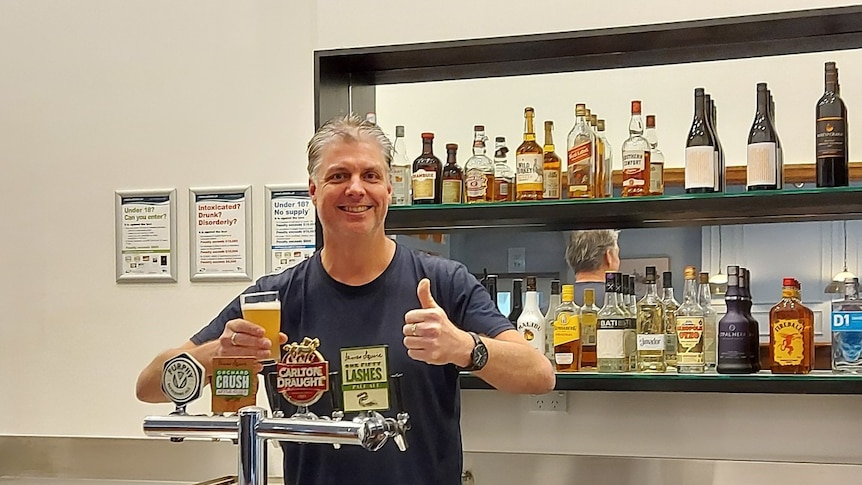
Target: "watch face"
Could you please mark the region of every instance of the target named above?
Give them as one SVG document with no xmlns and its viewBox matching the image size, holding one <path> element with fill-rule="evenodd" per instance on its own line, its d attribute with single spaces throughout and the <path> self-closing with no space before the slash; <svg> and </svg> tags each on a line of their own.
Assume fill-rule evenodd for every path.
<svg viewBox="0 0 862 485">
<path fill-rule="evenodd" d="M 487 348 L 482 342 L 474 348 L 472 357 L 473 363 L 473 367 L 477 370 L 481 369 L 486 365 L 488 358 L 488 353 Z"/>
</svg>

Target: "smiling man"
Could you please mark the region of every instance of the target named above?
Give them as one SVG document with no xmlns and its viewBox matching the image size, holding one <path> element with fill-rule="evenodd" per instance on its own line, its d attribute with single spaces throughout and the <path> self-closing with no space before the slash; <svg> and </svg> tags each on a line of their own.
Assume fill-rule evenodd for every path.
<svg viewBox="0 0 862 485">
<path fill-rule="evenodd" d="M 392 443 L 373 453 L 350 445 L 337 450 L 330 445 L 283 443 L 285 483 L 289 485 L 359 483 L 429 485 L 459 485 L 462 463 L 458 370 L 467 368 L 493 386 L 506 392 L 543 393 L 552 389 L 556 380 L 549 361 L 529 346 L 506 318 L 498 312 L 486 291 L 462 264 L 414 251 L 385 236 L 384 224 L 391 193 L 388 168 L 391 158 L 391 143 L 377 126 L 352 116 L 330 120 L 317 131 L 308 144 L 309 191 L 323 230 L 323 247 L 309 259 L 281 273 L 262 277 L 245 292 L 278 291 L 281 303 L 281 340 L 319 337 L 319 350 L 330 362 L 330 369 L 341 369 L 339 348 L 387 344 L 390 373 L 401 373 L 405 406 L 411 417 L 407 452 L 400 452 Z M 193 354 L 210 372 L 213 355 L 269 355 L 269 342 L 260 328 L 241 318 L 239 297 L 229 304 L 217 317 L 181 347 L 161 353 L 141 374 L 138 381 L 138 398 L 147 401 L 165 401 L 159 390 L 159 372 L 164 361 L 184 350 Z M 313 405 L 310 410 L 323 417 L 331 412 L 328 398 Z"/>
</svg>

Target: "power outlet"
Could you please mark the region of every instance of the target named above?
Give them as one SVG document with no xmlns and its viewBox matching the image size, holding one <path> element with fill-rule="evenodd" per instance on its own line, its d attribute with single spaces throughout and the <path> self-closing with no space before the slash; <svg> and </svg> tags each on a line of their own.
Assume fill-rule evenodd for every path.
<svg viewBox="0 0 862 485">
<path fill-rule="evenodd" d="M 528 396 L 530 405 L 530 410 L 540 412 L 552 412 L 567 413 L 567 393 L 562 391 L 554 391 L 550 393 L 539 395 L 532 395 Z"/>
</svg>

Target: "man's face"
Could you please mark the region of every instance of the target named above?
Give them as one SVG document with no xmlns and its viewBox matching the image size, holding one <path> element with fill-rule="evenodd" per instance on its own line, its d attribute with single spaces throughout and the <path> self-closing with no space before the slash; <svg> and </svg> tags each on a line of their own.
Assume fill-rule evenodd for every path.
<svg viewBox="0 0 862 485">
<path fill-rule="evenodd" d="M 316 180 L 309 180 L 309 191 L 318 215 L 325 232 L 355 236 L 371 234 L 379 230 L 382 235 L 384 222 L 391 194 L 391 187 L 384 159 L 378 146 L 365 141 L 357 142 L 334 142 L 323 150 L 320 164 L 318 168 Z"/>
</svg>

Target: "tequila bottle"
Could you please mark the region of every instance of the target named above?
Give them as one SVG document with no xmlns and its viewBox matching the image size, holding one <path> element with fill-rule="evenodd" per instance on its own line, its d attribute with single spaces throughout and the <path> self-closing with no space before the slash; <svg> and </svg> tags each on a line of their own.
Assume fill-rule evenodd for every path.
<svg viewBox="0 0 862 485">
<path fill-rule="evenodd" d="M 631 356 L 628 351 L 627 338 L 629 332 L 630 322 L 629 314 L 619 305 L 618 298 L 621 288 L 621 277 L 620 273 L 607 272 L 605 283 L 605 303 L 598 313 L 597 330 L 597 366 L 599 372 L 608 373 L 619 373 L 629 371 L 630 360 Z"/>
<path fill-rule="evenodd" d="M 677 346 L 676 323 L 676 314 L 680 304 L 675 299 L 672 278 L 672 273 L 668 271 L 663 273 L 663 292 L 662 296 L 663 314 L 663 325 L 665 336 L 665 360 L 666 366 L 676 368 L 677 362 Z"/>
<path fill-rule="evenodd" d="M 704 312 L 703 347 L 704 351 L 704 359 L 706 370 L 715 370 L 717 362 L 717 330 L 716 328 L 718 317 L 711 304 L 712 298 L 709 282 L 709 274 L 702 271 L 699 275 L 699 285 L 698 290 L 699 298 L 699 302 Z"/>
<path fill-rule="evenodd" d="M 685 281 L 683 302 L 677 310 L 676 327 L 678 340 L 677 363 L 677 369 L 680 374 L 704 373 L 703 333 L 704 325 L 704 311 L 699 302 L 697 287 L 696 272 L 694 266 L 685 266 Z"/>
<path fill-rule="evenodd" d="M 397 206 L 410 205 L 412 201 L 411 195 L 412 175 L 412 165 L 407 156 L 404 126 L 398 125 L 396 128 L 396 135 L 393 147 L 393 156 L 390 169 L 390 174 L 392 186 L 392 205 Z"/>
<path fill-rule="evenodd" d="M 666 366 L 664 359 L 664 350 L 665 346 L 663 322 L 663 305 L 657 293 L 656 268 L 649 265 L 646 269 L 645 281 L 647 288 L 646 294 L 637 304 L 638 313 L 637 318 L 637 366 L 639 372 L 665 372 Z"/>
</svg>

